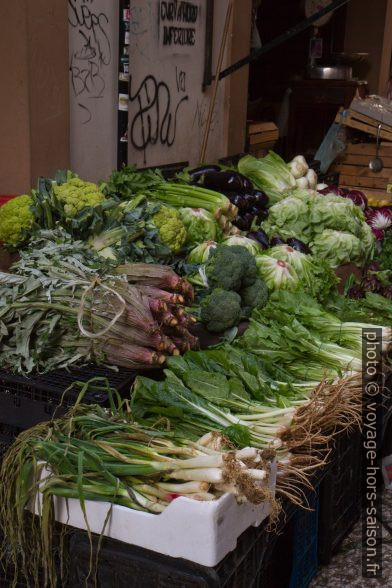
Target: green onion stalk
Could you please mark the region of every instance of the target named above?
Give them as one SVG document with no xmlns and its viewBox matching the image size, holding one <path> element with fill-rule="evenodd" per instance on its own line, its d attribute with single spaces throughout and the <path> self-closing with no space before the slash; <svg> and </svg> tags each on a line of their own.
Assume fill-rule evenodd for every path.
<svg viewBox="0 0 392 588">
<path fill-rule="evenodd" d="M 104 532 L 113 504 L 158 515 L 179 497 L 202 501 L 211 501 L 228 492 L 233 494 L 238 501 L 259 504 L 267 500 L 271 503 L 274 513 L 278 513 L 278 506 L 269 487 L 269 480 L 274 452 L 250 447 L 235 449 L 223 435 L 210 433 L 217 440 L 214 447 L 201 440 L 192 440 L 172 430 L 159 430 L 133 422 L 127 407 L 106 384 L 112 408 L 82 405 L 80 401 L 89 384 L 85 384 L 75 406 L 63 417 L 39 425 L 21 433 L 6 454 L 0 468 L 0 525 L 5 534 L 16 576 L 21 571 L 27 578 L 33 576 L 33 586 L 56 585 L 56 572 L 53 553 L 54 497 L 79 500 L 91 540 L 85 500 L 100 501 L 110 504 L 102 534 Z M 26 506 L 39 505 L 41 516 L 32 519 Z M 41 565 L 46 570 L 45 583 L 39 584 L 38 569 Z M 18 556 L 21 550 L 24 555 L 21 563 Z"/>
</svg>

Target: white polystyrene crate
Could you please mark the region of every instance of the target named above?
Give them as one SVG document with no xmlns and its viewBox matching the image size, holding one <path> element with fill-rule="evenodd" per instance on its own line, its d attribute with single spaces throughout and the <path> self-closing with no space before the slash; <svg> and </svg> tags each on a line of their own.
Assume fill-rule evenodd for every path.
<svg viewBox="0 0 392 588">
<path fill-rule="evenodd" d="M 161 514 L 153 514 L 134 510 L 118 505 L 112 505 L 112 510 L 104 532 L 105 536 L 130 544 L 142 547 L 168 556 L 186 559 L 205 566 L 213 567 L 236 547 L 238 537 L 250 526 L 258 526 L 271 512 L 270 504 L 266 502 L 256 506 L 249 503 L 238 505 L 232 494 L 226 494 L 214 501 L 199 501 L 183 497 L 175 498 Z M 55 517 L 57 521 L 81 529 L 87 529 L 79 500 L 54 497 Z M 91 532 L 101 534 L 110 507 L 109 503 L 86 500 L 85 505 L 86 515 Z M 269 483 L 269 489 L 274 490 L 276 478 L 276 463 L 272 462 Z M 37 502 L 34 510 L 38 514 L 41 508 Z M 40 475 L 45 478 L 45 469 Z"/>
</svg>

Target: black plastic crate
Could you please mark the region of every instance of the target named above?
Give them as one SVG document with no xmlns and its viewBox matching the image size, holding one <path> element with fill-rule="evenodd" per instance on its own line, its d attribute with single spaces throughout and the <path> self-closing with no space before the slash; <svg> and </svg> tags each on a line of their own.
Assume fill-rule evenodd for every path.
<svg viewBox="0 0 392 588">
<path fill-rule="evenodd" d="M 0 423 L 0 465 L 4 455 L 10 446 L 18 435 L 23 429 L 16 427 Z"/>
<path fill-rule="evenodd" d="M 318 569 L 318 536 L 319 514 L 319 498 L 318 489 L 308 497 L 308 506 L 310 510 L 305 510 L 297 509 L 292 520 L 292 561 L 291 574 L 289 588 L 307 588 L 312 580 L 316 576 Z"/>
<path fill-rule="evenodd" d="M 0 588 L 13 588 L 14 574 L 14 567 L 11 560 L 10 551 L 5 547 L 3 560 L 0 561 Z M 61 528 L 58 524 L 55 528 L 53 536 L 53 552 L 57 574 L 59 588 L 61 585 L 61 569 L 60 546 L 60 538 Z M 71 531 L 63 538 L 63 568 L 64 577 L 63 587 L 72 588 L 68 581 L 69 558 L 68 553 Z M 32 577 L 25 578 L 21 571 L 22 563 L 18 569 L 18 576 L 15 588 L 33 588 L 35 585 Z M 38 584 L 39 588 L 44 587 L 44 571 L 41 567 L 38 571 Z M 3 545 L 4 536 L 0 527 L 0 546 Z"/>
<path fill-rule="evenodd" d="M 96 366 L 87 366 L 83 368 L 68 370 L 57 370 L 44 374 L 27 377 L 0 370 L 0 417 L 2 422 L 7 424 L 25 429 L 52 418 L 54 414 L 61 416 L 76 400 L 81 388 L 76 387 L 65 393 L 61 406 L 59 406 L 65 391 L 76 381 L 86 382 L 94 378 L 107 378 L 110 386 L 117 389 L 121 395 L 127 396 L 136 373 L 130 370 L 122 369 L 117 372 L 104 367 Z M 108 395 L 92 385 L 84 397 L 84 403 L 107 405 Z"/>
<path fill-rule="evenodd" d="M 263 523 L 259 528 L 250 528 L 242 534 L 237 543 L 236 549 L 228 554 L 215 568 L 209 568 L 181 559 L 167 557 L 151 551 L 105 538 L 103 541 L 98 560 L 97 581 L 98 588 L 257 588 L 281 588 L 289 584 L 279 581 L 283 571 L 281 549 L 278 555 L 274 547 L 285 536 L 266 531 L 266 527 Z M 86 533 L 80 531 L 73 534 L 70 545 L 70 560 L 72 564 L 69 581 L 72 588 L 85 588 L 90 552 L 90 546 Z M 92 588 L 94 584 L 92 580 L 87 582 L 87 588 Z M 291 570 L 287 567 L 286 572 L 287 582 Z M 272 560 L 278 565 L 270 565 Z M 98 545 L 95 537 L 94 546 Z"/>
<path fill-rule="evenodd" d="M 334 454 L 335 458 L 320 486 L 319 544 L 318 548 L 319 560 L 320 564 L 328 564 L 334 554 L 359 518 L 361 510 L 361 474 L 362 446 L 361 433 L 358 431 L 353 434 L 341 434 L 337 439 Z"/>
</svg>

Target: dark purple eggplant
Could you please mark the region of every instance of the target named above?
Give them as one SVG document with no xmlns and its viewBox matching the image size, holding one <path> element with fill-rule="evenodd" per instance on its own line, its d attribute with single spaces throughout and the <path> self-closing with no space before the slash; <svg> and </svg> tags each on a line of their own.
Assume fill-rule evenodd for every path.
<svg viewBox="0 0 392 588">
<path fill-rule="evenodd" d="M 253 192 L 253 187 L 249 180 L 237 172 L 231 171 L 211 171 L 204 174 L 203 185 L 207 188 L 225 193 L 228 192 L 235 192 L 243 194 Z"/>
<path fill-rule="evenodd" d="M 255 203 L 258 207 L 263 208 L 267 206 L 269 202 L 269 200 L 268 196 L 264 193 L 257 190 L 253 192 L 254 200 L 255 198 Z"/>
<path fill-rule="evenodd" d="M 270 247 L 268 235 L 261 229 L 260 229 L 256 231 L 253 231 L 247 234 L 247 237 L 252 239 L 256 241 L 260 246 L 263 249 L 267 249 Z"/>
<path fill-rule="evenodd" d="M 244 219 L 246 227 L 247 228 L 243 229 L 247 231 L 250 230 L 253 220 L 253 215 L 249 213 L 245 213 L 243 216 L 243 221 Z"/>
<path fill-rule="evenodd" d="M 249 213 L 251 214 L 255 217 L 259 215 L 261 211 L 257 206 L 253 205 L 248 210 Z"/>
<path fill-rule="evenodd" d="M 244 194 L 243 197 L 244 202 L 246 203 L 246 207 L 250 209 L 253 205 L 254 205 L 255 201 L 253 194 Z"/>
<path fill-rule="evenodd" d="M 247 208 L 247 204 L 245 200 L 243 198 L 243 194 L 239 194 L 235 192 L 227 192 L 225 195 L 229 198 L 230 202 L 235 205 L 238 209 L 243 211 Z"/>
<path fill-rule="evenodd" d="M 262 222 L 268 218 L 269 213 L 268 209 L 263 209 L 258 212 L 257 217 L 258 222 Z"/>
<path fill-rule="evenodd" d="M 249 193 L 253 193 L 254 189 L 254 187 L 252 183 L 247 177 L 242 174 L 238 172 L 237 171 L 237 175 L 242 181 L 245 192 Z"/>
<path fill-rule="evenodd" d="M 274 236 L 273 236 L 270 241 L 270 246 L 273 247 L 277 245 L 282 245 L 287 243 L 278 235 Z"/>
<path fill-rule="evenodd" d="M 244 218 L 243 216 L 237 216 L 232 222 L 233 225 L 242 231 L 245 231 L 249 229 L 248 223 L 247 222 Z"/>
<path fill-rule="evenodd" d="M 211 172 L 219 172 L 221 168 L 217 165 L 204 165 L 206 166 L 202 166 L 189 170 L 188 174 L 192 181 L 196 181 L 200 179 L 204 174 Z"/>
<path fill-rule="evenodd" d="M 301 252 L 302 253 L 306 254 L 310 254 L 311 252 L 310 248 L 303 242 L 295 238 L 291 238 L 287 239 L 286 243 L 294 249 Z"/>
</svg>

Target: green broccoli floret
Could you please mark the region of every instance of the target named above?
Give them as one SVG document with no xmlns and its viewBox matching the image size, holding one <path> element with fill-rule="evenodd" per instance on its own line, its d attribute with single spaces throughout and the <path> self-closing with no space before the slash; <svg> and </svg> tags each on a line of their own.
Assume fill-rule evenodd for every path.
<svg viewBox="0 0 392 588">
<path fill-rule="evenodd" d="M 0 241 L 8 245 L 16 246 L 20 244 L 23 240 L 27 231 L 31 228 L 34 222 L 34 216 L 31 209 L 32 203 L 32 198 L 28 195 L 22 195 L 11 199 L 7 203 L 0 207 Z"/>
<path fill-rule="evenodd" d="M 220 288 L 227 290 L 239 291 L 243 287 L 253 284 L 257 277 L 257 268 L 255 260 L 246 248 L 241 246 L 231 246 L 219 245 L 212 250 L 208 261 L 206 265 L 206 273 L 209 285 L 213 288 Z"/>
<path fill-rule="evenodd" d="M 178 253 L 184 245 L 187 237 L 187 233 L 184 225 L 177 210 L 173 208 L 162 206 L 158 212 L 152 218 L 154 224 L 159 230 L 159 235 L 162 242 L 165 245 L 174 253 Z"/>
<path fill-rule="evenodd" d="M 268 289 L 264 281 L 258 278 L 252 285 L 244 288 L 240 291 L 240 294 L 242 302 L 243 312 L 243 316 L 250 316 L 252 310 L 256 308 L 260 309 L 264 307 L 268 300 Z"/>
<path fill-rule="evenodd" d="M 254 257 L 247 248 L 239 245 L 234 245 L 229 248 L 233 250 L 240 259 L 243 266 L 243 271 L 242 286 L 244 287 L 252 285 L 258 277 L 258 271 L 255 258 Z"/>
<path fill-rule="evenodd" d="M 60 185 L 53 183 L 53 190 L 57 198 L 63 205 L 66 216 L 70 218 L 74 217 L 84 208 L 88 206 L 93 206 L 102 202 L 105 200 L 105 196 L 100 191 L 97 185 L 91 182 L 85 181 L 77 177 L 75 177 Z"/>
<path fill-rule="evenodd" d="M 220 288 L 216 288 L 212 292 L 201 301 L 201 320 L 206 326 L 207 330 L 213 333 L 221 333 L 234 326 L 239 322 L 241 315 L 241 297 L 236 292 L 224 290 Z"/>
</svg>

